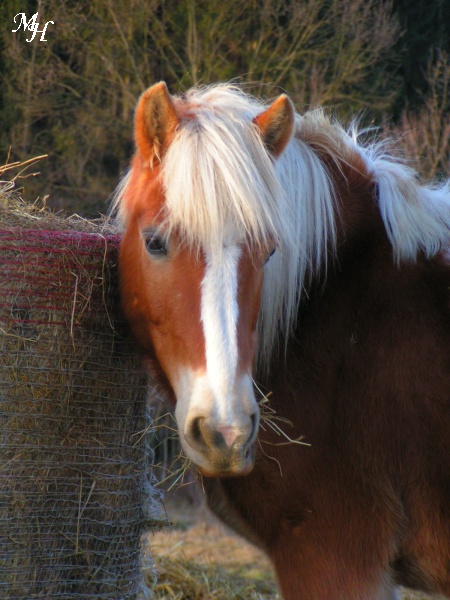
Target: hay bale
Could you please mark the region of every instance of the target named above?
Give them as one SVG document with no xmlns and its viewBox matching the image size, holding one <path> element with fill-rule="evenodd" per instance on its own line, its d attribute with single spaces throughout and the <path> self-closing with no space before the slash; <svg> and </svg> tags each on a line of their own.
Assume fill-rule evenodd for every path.
<svg viewBox="0 0 450 600">
<path fill-rule="evenodd" d="M 140 542 L 142 534 L 155 523 L 159 502 L 151 484 L 151 455 L 147 446 L 146 432 L 151 428 L 146 407 L 147 379 L 127 333 L 119 310 L 116 273 L 118 236 L 101 230 L 101 226 L 76 218 L 66 220 L 35 207 L 29 207 L 7 193 L 0 196 L 0 593 L 1 599 L 28 598 L 136 599 L 144 596 Z"/>
</svg>

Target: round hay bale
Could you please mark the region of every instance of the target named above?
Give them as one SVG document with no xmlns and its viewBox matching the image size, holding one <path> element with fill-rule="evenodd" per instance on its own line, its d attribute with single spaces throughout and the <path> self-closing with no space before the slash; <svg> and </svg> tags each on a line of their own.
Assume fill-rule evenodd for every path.
<svg viewBox="0 0 450 600">
<path fill-rule="evenodd" d="M 68 598 L 125 600 L 146 597 L 141 548 L 144 531 L 155 525 L 159 507 L 158 497 L 152 486 L 151 457 L 146 438 L 151 426 L 147 408 L 147 377 L 134 350 L 119 309 L 116 270 L 119 237 L 81 218 L 64 219 L 34 207 L 27 207 L 18 199 L 4 193 L 0 198 L 0 593 L 1 599 Z"/>
</svg>

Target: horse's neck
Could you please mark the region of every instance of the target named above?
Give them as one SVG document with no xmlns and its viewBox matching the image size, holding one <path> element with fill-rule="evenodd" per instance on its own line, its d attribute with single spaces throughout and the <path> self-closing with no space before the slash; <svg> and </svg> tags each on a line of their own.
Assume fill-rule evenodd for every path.
<svg viewBox="0 0 450 600">
<path fill-rule="evenodd" d="M 416 263 L 394 265 L 390 243 L 382 238 L 374 247 L 372 241 L 360 245 L 330 265 L 326 279 L 315 279 L 300 304 L 296 328 L 288 343 L 287 354 L 282 350 L 274 355 L 270 371 L 271 375 L 264 381 L 266 388 L 271 389 L 273 379 L 291 381 L 299 377 L 311 382 L 311 386 L 330 387 L 339 379 L 338 368 L 353 368 L 352 356 L 355 351 L 368 360 L 367 369 L 389 368 L 389 358 L 400 354 L 404 362 L 414 364 L 415 358 L 402 350 L 407 345 L 414 355 L 414 349 L 428 347 L 430 355 L 439 337 L 440 328 L 435 319 L 436 315 L 448 314 L 450 271 L 442 255 L 430 260 L 420 257 Z"/>
</svg>

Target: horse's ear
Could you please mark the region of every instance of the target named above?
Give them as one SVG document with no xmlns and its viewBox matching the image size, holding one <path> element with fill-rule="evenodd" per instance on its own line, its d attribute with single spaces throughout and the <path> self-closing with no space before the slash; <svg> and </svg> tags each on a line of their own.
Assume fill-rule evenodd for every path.
<svg viewBox="0 0 450 600">
<path fill-rule="evenodd" d="M 137 107 L 135 115 L 135 139 L 138 150 L 144 160 L 149 162 L 152 167 L 156 164 L 161 161 L 165 151 L 172 140 L 175 131 L 180 121 L 178 116 L 172 99 L 164 82 L 161 82 L 154 85 L 145 91 L 140 98 Z"/>
<path fill-rule="evenodd" d="M 256 116 L 253 121 L 260 130 L 265 145 L 273 156 L 278 157 L 283 151 L 291 138 L 294 126 L 294 109 L 291 100 L 283 93 L 263 112 Z"/>
</svg>

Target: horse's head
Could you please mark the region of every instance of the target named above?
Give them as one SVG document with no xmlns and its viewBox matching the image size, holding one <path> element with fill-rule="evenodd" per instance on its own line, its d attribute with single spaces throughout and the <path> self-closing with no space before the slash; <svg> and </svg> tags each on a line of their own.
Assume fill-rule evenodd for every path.
<svg viewBox="0 0 450 600">
<path fill-rule="evenodd" d="M 176 404 L 175 414 L 183 449 L 203 474 L 217 476 L 247 474 L 253 467 L 253 448 L 258 429 L 259 411 L 254 391 L 252 377 L 264 266 L 277 245 L 275 196 L 277 192 L 276 178 L 271 172 L 273 162 L 289 141 L 293 129 L 294 111 L 286 96 L 281 96 L 268 108 L 252 115 L 248 107 L 235 114 L 225 107 L 203 105 L 183 98 L 171 98 L 164 83 L 159 83 L 145 92 L 138 103 L 135 120 L 136 153 L 120 202 L 125 229 L 120 256 L 121 295 L 125 314 L 143 351 L 156 362 L 158 373 Z"/>
</svg>

